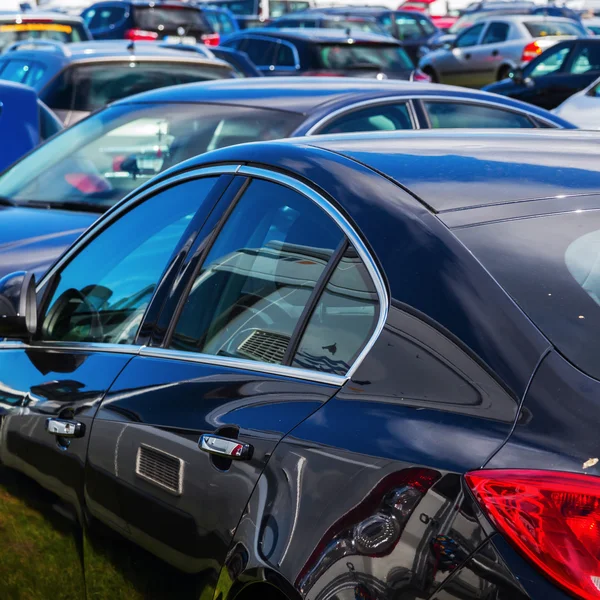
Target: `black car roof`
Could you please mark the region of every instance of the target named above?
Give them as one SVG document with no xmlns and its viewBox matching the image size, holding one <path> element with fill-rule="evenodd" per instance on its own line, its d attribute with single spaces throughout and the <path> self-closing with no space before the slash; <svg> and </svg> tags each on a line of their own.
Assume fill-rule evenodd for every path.
<svg viewBox="0 0 600 600">
<path fill-rule="evenodd" d="M 521 131 L 511 130 L 450 130 L 408 131 L 388 133 L 304 137 L 278 142 L 239 145 L 203 155 L 186 163 L 187 167 L 218 162 L 252 161 L 258 155 L 265 164 L 276 164 L 292 153 L 283 146 L 304 146 L 306 151 L 321 149 L 348 157 L 395 181 L 437 212 L 538 199 L 600 194 L 600 138 L 597 133 L 580 131 L 558 131 L 545 129 Z M 296 152 L 295 161 L 301 160 Z"/>
<path fill-rule="evenodd" d="M 261 36 L 265 36 L 293 41 L 302 41 L 318 43 L 327 43 L 346 42 L 351 39 L 355 42 L 361 43 L 364 42 L 379 43 L 391 45 L 401 45 L 398 41 L 391 37 L 385 35 L 353 30 L 349 36 L 347 32 L 341 29 L 317 28 L 251 28 L 232 34 L 232 38 L 242 38 L 250 35 Z"/>
</svg>

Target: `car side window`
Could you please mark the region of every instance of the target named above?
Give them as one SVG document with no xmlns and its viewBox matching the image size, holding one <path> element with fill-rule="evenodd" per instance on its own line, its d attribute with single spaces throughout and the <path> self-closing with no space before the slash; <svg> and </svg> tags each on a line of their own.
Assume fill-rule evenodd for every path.
<svg viewBox="0 0 600 600">
<path fill-rule="evenodd" d="M 455 47 L 460 48 L 473 46 L 478 44 L 480 36 L 484 28 L 484 24 L 478 24 L 470 28 L 465 31 L 456 39 L 455 43 Z"/>
<path fill-rule="evenodd" d="M 540 58 L 531 62 L 529 67 L 524 70 L 524 75 L 527 77 L 538 77 L 557 72 L 562 68 L 572 48 L 568 46 L 562 46 L 564 47 L 548 49 Z"/>
<path fill-rule="evenodd" d="M 275 62 L 275 65 L 285 67 L 296 67 L 296 62 L 292 48 L 287 44 L 281 43 L 278 45 Z"/>
<path fill-rule="evenodd" d="M 535 127 L 534 123 L 524 114 L 496 108 L 468 103 L 441 101 L 430 101 L 424 103 L 432 128 L 531 128 Z"/>
<path fill-rule="evenodd" d="M 401 41 L 412 40 L 424 37 L 416 17 L 400 14 L 396 14 L 395 18 L 398 35 L 398 39 Z"/>
<path fill-rule="evenodd" d="M 42 77 L 45 71 L 45 66 L 41 63 L 19 59 L 6 61 L 0 71 L 0 79 L 8 80 L 14 82 L 32 86 Z"/>
<path fill-rule="evenodd" d="M 428 19 L 423 16 L 417 15 L 416 17 L 419 23 L 427 36 L 432 35 L 436 32 L 436 28 L 434 24 L 429 21 Z"/>
<path fill-rule="evenodd" d="M 89 24 L 86 19 L 89 29 L 96 30 L 108 29 L 112 25 L 116 25 L 124 19 L 126 12 L 124 8 L 118 7 L 101 7 L 94 10 L 92 15 L 89 16 Z"/>
<path fill-rule="evenodd" d="M 253 63 L 258 66 L 269 66 L 273 64 L 275 48 L 278 42 L 272 42 L 258 39 L 248 38 L 242 50 L 247 53 Z"/>
<path fill-rule="evenodd" d="M 481 44 L 489 44 L 500 43 L 506 41 L 508 37 L 509 27 L 509 23 L 496 22 L 492 22 L 488 27 L 484 35 Z"/>
<path fill-rule="evenodd" d="M 158 193 L 130 210 L 93 239 L 60 270 L 49 302 L 42 318 L 41 339 L 49 341 L 97 342 L 119 344 L 133 343 L 145 311 L 177 245 L 191 222 L 194 215 L 212 188 L 216 179 L 212 177 L 187 182 Z"/>
<path fill-rule="evenodd" d="M 331 276 L 312 314 L 293 358 L 292 366 L 316 370 L 339 375 L 344 375 L 352 365 L 365 343 L 371 336 L 376 325 L 379 312 L 379 301 L 375 287 L 365 265 L 354 248 L 349 246 Z"/>
<path fill-rule="evenodd" d="M 217 237 L 194 281 L 175 328 L 169 347 L 179 350 L 278 364 L 282 364 L 294 330 L 321 276 L 344 237 L 337 225 L 319 206 L 301 194 L 281 185 L 263 180 L 253 180 L 235 207 Z"/>
<path fill-rule="evenodd" d="M 571 63 L 570 72 L 574 74 L 582 74 L 587 72 L 600 70 L 600 44 L 594 44 L 592 45 L 579 45 L 575 51 L 576 53 Z"/>
<path fill-rule="evenodd" d="M 72 82 L 73 68 L 67 68 L 50 82 L 40 93 L 40 98 L 53 110 L 71 110 L 73 105 L 73 94 L 74 90 Z"/>
<path fill-rule="evenodd" d="M 409 112 L 407 102 L 399 102 L 370 107 L 353 111 L 334 119 L 317 132 L 318 134 L 339 133 L 347 133 L 373 131 L 391 131 L 412 129 L 413 127 Z"/>
</svg>

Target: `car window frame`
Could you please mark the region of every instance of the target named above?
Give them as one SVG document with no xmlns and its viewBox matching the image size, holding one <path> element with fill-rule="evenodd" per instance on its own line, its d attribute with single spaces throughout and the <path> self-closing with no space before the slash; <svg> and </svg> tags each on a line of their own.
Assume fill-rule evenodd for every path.
<svg viewBox="0 0 600 600">
<path fill-rule="evenodd" d="M 275 68 L 274 62 L 279 42 L 284 41 L 276 37 L 264 36 L 251 34 L 247 35 L 241 35 L 231 40 L 233 42 L 237 42 L 237 47 L 233 48 L 248 54 L 247 49 L 242 47 L 244 43 L 250 40 L 256 40 L 271 44 L 272 47 L 270 59 L 271 62 L 266 64 L 260 64 L 254 63 L 259 70 L 274 70 Z M 251 59 L 249 55 L 250 61 Z"/>
<path fill-rule="evenodd" d="M 248 187 L 244 185 L 241 191 L 226 208 L 217 225 L 210 233 L 210 238 L 187 283 L 185 289 L 178 299 L 176 307 L 170 315 L 168 329 L 160 347 L 150 348 L 143 347 L 140 354 L 147 356 L 174 357 L 185 360 L 275 374 L 328 383 L 341 384 L 349 379 L 360 365 L 380 335 L 386 322 L 390 304 L 385 280 L 364 241 L 340 210 L 311 186 L 293 177 L 266 168 L 241 165 L 230 165 L 237 176 L 246 177 L 249 181 L 260 179 L 286 187 L 318 205 L 329 218 L 333 220 L 342 232 L 345 247 L 351 244 L 366 267 L 378 297 L 378 312 L 376 321 L 369 337 L 362 346 L 345 375 L 339 375 L 287 365 L 268 363 L 248 359 L 224 357 L 198 352 L 184 351 L 168 347 L 196 277 L 237 203 Z M 306 306 L 314 307 L 318 303 L 326 286 L 342 255 L 337 249 L 325 268 L 326 275 L 322 288 L 316 285 Z M 300 341 L 308 326 L 312 313 L 311 309 L 306 316 L 303 312 L 301 326 L 296 328 L 290 343 L 290 349 L 294 340 Z M 213 167 L 218 170 L 225 167 Z"/>
<path fill-rule="evenodd" d="M 461 50 L 464 48 L 472 48 L 481 45 L 482 36 L 487 29 L 486 23 L 474 23 L 471 27 L 467 28 L 458 35 L 454 43 L 453 47 Z M 465 36 L 468 32 L 478 27 L 482 27 L 476 42 L 470 45 L 466 46 L 459 46 L 458 43 L 461 38 Z"/>
<path fill-rule="evenodd" d="M 485 46 L 489 45 L 498 44 L 503 44 L 510 40 L 510 35 L 511 27 L 509 22 L 499 20 L 495 20 L 489 22 L 485 28 L 481 37 L 479 45 Z M 485 39 L 490 29 L 495 25 L 502 25 L 506 26 L 506 36 L 504 40 L 500 41 L 496 41 L 486 42 Z"/>
</svg>

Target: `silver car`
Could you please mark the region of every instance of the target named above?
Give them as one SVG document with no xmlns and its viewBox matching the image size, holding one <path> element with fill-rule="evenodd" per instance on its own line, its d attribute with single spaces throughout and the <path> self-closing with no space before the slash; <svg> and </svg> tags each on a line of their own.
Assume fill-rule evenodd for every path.
<svg viewBox="0 0 600 600">
<path fill-rule="evenodd" d="M 525 15 L 499 15 L 479 22 L 462 32 L 454 42 L 424 56 L 419 63 L 419 67 L 431 77 L 433 81 L 470 87 L 480 87 L 506 78 L 511 70 L 529 61 L 566 36 L 576 37 L 589 35 L 580 23 L 566 18 Z"/>
</svg>

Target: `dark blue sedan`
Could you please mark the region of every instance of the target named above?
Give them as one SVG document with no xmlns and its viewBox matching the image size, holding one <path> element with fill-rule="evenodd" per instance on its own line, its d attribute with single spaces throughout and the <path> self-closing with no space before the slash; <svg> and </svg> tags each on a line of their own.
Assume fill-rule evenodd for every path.
<svg viewBox="0 0 600 600">
<path fill-rule="evenodd" d="M 548 112 L 504 97 L 447 86 L 414 83 L 332 78 L 254 78 L 178 86 L 149 92 L 120 101 L 70 128 L 17 164 L 0 178 L 0 196 L 16 210 L 30 212 L 33 219 L 16 228 L 8 218 L 10 210 L 0 212 L 0 239 L 9 233 L 21 242 L 14 254 L 7 249 L 0 255 L 0 274 L 24 267 L 42 272 L 64 247 L 101 213 L 153 176 L 169 167 L 198 154 L 239 143 L 316 134 L 439 128 L 570 128 L 574 126 Z M 49 242 L 45 236 L 57 234 L 56 228 L 68 233 Z M 69 223 L 61 216 L 65 210 L 70 211 Z M 81 225 L 73 224 L 77 215 Z"/>
<path fill-rule="evenodd" d="M 532 132 L 433 131 L 318 137 L 234 146 L 194 158 L 153 179 L 103 217 L 71 247 L 36 286 L 31 274 L 15 273 L 0 281 L 0 546 L 0 598 L 180 600 L 599 600 L 600 546 L 600 341 L 600 147 L 589 133 L 543 130 Z"/>
</svg>

